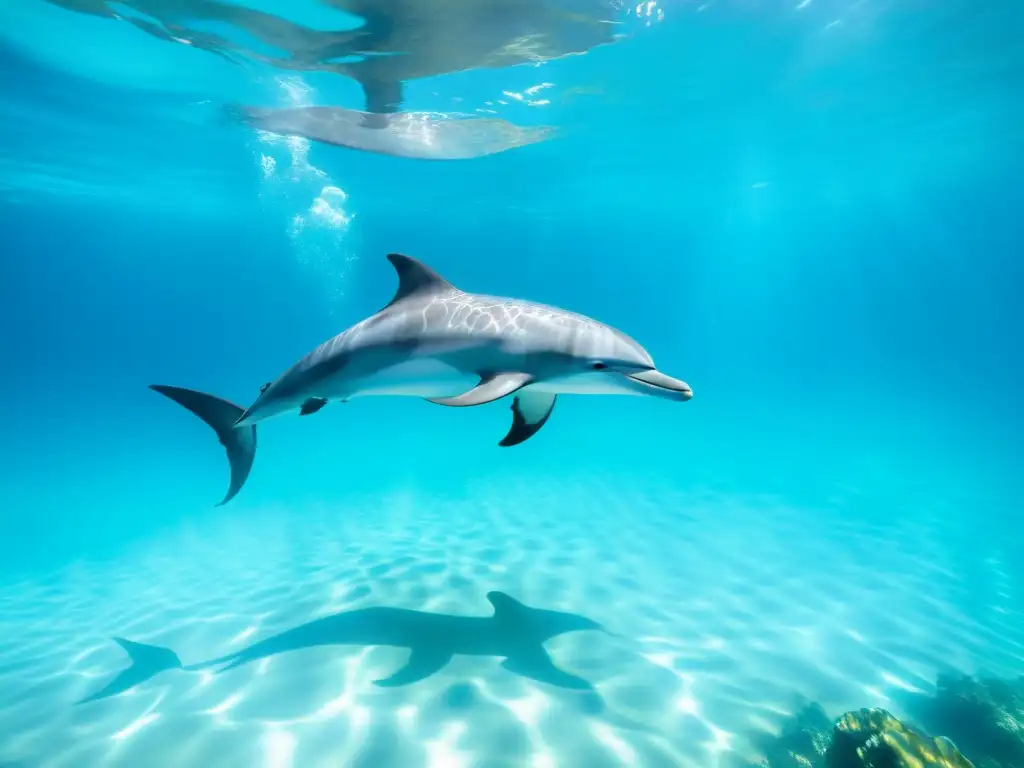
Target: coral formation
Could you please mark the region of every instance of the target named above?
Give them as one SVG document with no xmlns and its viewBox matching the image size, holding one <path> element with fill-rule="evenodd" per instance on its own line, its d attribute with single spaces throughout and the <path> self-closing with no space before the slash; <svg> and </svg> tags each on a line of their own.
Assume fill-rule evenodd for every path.
<svg viewBox="0 0 1024 768">
<path fill-rule="evenodd" d="M 832 741 L 832 731 L 834 723 L 819 705 L 811 703 L 807 705 L 785 723 L 780 734 L 776 736 L 766 736 L 757 745 L 764 754 L 766 758 L 758 764 L 756 768 L 824 768 L 826 756 Z"/>
<path fill-rule="evenodd" d="M 972 760 L 977 768 L 1024 768 L 1024 677 L 1013 680 L 977 679 L 967 676 L 944 675 L 938 679 L 934 696 L 918 695 L 907 697 L 905 706 L 909 714 L 926 729 L 949 736 Z"/>
<path fill-rule="evenodd" d="M 863 709 L 846 713 L 833 723 L 818 705 L 813 704 L 804 708 L 783 730 L 779 736 L 761 745 L 766 756 L 757 768 L 926 768 L 977 768 L 948 739 L 930 737 L 907 725 L 883 709 Z"/>
<path fill-rule="evenodd" d="M 883 709 L 862 709 L 842 715 L 834 727 L 832 743 L 827 753 L 825 764 L 826 768 L 922 768 L 927 765 L 936 768 L 974 768 L 971 764 L 948 739 L 928 737 L 903 723 Z"/>
<path fill-rule="evenodd" d="M 1024 768 L 1024 677 L 1011 680 L 944 675 L 937 680 L 935 692 L 907 694 L 900 697 L 898 703 L 914 725 L 908 725 L 884 709 L 863 709 L 846 713 L 834 721 L 816 704 L 805 705 L 784 727 L 778 736 L 767 738 L 757 745 L 765 756 L 756 768 Z M 933 738 L 925 733 L 943 735 Z"/>
</svg>

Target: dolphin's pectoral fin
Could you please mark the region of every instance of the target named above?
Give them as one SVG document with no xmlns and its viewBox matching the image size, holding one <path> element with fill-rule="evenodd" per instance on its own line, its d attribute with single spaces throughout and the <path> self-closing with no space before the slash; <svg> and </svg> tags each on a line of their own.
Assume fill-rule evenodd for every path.
<svg viewBox="0 0 1024 768">
<path fill-rule="evenodd" d="M 502 663 L 502 667 L 516 674 L 544 683 L 558 687 L 574 690 L 592 690 L 591 684 L 584 679 L 560 669 L 555 666 L 547 652 L 540 646 L 520 650 L 505 659 Z"/>
<path fill-rule="evenodd" d="M 525 441 L 537 433 L 546 422 L 551 414 L 556 401 L 556 395 L 544 392 L 538 392 L 528 389 L 515 396 L 511 409 L 513 414 L 513 421 L 508 433 L 498 444 L 503 447 L 513 446 Z"/>
<path fill-rule="evenodd" d="M 428 398 L 429 401 L 440 405 L 458 407 L 466 407 L 488 403 L 515 392 L 533 381 L 532 376 L 526 373 L 514 372 L 483 375 L 479 384 L 473 388 L 457 396 L 445 398 Z"/>
<path fill-rule="evenodd" d="M 315 413 L 324 407 L 328 401 L 322 398 L 313 398 L 311 397 L 303 403 L 300 409 L 300 416 L 309 415 Z"/>
<path fill-rule="evenodd" d="M 389 677 L 375 681 L 376 685 L 383 687 L 399 687 L 420 681 L 434 674 L 443 668 L 451 659 L 452 653 L 446 649 L 438 648 L 413 648 L 406 664 Z"/>
</svg>

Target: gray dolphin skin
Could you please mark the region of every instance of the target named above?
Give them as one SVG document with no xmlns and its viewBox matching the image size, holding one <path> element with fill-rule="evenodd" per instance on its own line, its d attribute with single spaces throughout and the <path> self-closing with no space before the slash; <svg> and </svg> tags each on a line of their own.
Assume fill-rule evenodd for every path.
<svg viewBox="0 0 1024 768">
<path fill-rule="evenodd" d="M 513 395 L 511 428 L 498 445 L 511 447 L 531 438 L 549 420 L 558 394 L 605 394 L 650 396 L 683 402 L 693 397 L 689 385 L 660 372 L 645 349 L 622 332 L 587 317 L 540 303 L 462 292 L 430 268 L 409 256 L 393 253 L 387 257 L 397 271 L 399 283 L 394 297 L 384 308 L 315 348 L 272 382 L 264 385 L 258 398 L 246 409 L 203 392 L 163 385 L 151 385 L 152 389 L 174 400 L 200 417 L 216 432 L 227 453 L 231 470 L 229 490 L 220 505 L 227 503 L 240 491 L 250 472 L 256 451 L 256 424 L 284 413 L 314 414 L 330 402 L 372 395 L 412 396 L 450 407 L 476 406 Z"/>
</svg>

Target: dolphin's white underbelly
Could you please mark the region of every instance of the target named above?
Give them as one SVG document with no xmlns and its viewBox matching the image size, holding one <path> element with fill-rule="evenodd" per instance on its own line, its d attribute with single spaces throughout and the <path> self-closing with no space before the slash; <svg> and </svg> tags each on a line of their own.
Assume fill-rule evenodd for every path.
<svg viewBox="0 0 1024 768">
<path fill-rule="evenodd" d="M 540 392 L 552 394 L 620 395 L 636 395 L 641 394 L 628 384 L 626 378 L 618 375 L 585 373 L 579 375 L 562 377 L 540 381 L 532 384 L 527 388 Z"/>
<path fill-rule="evenodd" d="M 436 357 L 416 357 L 385 367 L 369 376 L 360 378 L 355 384 L 355 390 L 348 397 L 390 395 L 424 397 L 447 397 L 460 394 L 476 386 L 480 380 L 478 375 L 466 372 Z M 526 389 L 553 394 L 628 395 L 642 394 L 628 384 L 623 377 L 608 375 L 597 375 L 589 373 L 538 381 L 529 385 Z"/>
<path fill-rule="evenodd" d="M 465 372 L 437 358 L 431 357 L 414 357 L 381 369 L 370 375 L 353 382 L 355 389 L 351 396 L 378 395 L 391 395 L 425 397 L 438 397 L 455 396 L 479 384 L 479 376 Z"/>
</svg>

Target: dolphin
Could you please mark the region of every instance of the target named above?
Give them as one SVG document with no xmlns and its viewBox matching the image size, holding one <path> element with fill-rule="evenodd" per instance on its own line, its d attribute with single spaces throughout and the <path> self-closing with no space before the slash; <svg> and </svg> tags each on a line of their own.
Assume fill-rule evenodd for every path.
<svg viewBox="0 0 1024 768">
<path fill-rule="evenodd" d="M 282 68 L 333 72 L 353 79 L 363 87 L 366 112 L 384 114 L 400 111 L 404 98 L 403 82 L 479 68 L 501 68 L 583 54 L 597 47 L 614 43 L 623 36 L 616 33 L 616 7 L 608 0 L 384 0 L 327 0 L 328 4 L 364 20 L 364 25 L 348 34 L 322 37 L 322 46 L 294 53 L 291 59 L 264 59 Z"/>
<path fill-rule="evenodd" d="M 257 448 L 256 424 L 285 413 L 314 414 L 332 401 L 345 402 L 357 396 L 382 395 L 414 396 L 448 407 L 474 407 L 512 395 L 512 426 L 498 445 L 506 447 L 523 443 L 547 423 L 559 394 L 606 394 L 651 396 L 676 401 L 689 401 L 693 392 L 686 383 L 658 371 L 648 351 L 624 333 L 583 315 L 528 301 L 469 293 L 458 289 L 431 268 L 407 255 L 392 253 L 387 256 L 398 274 L 398 287 L 391 301 L 376 313 L 316 347 L 276 379 L 263 385 L 257 399 L 246 409 L 212 395 L 179 387 L 155 384 L 149 387 L 192 411 L 215 431 L 227 452 L 230 468 L 230 486 L 219 507 L 239 493 L 251 470 Z"/>
<path fill-rule="evenodd" d="M 399 112 L 404 101 L 404 82 L 480 68 L 500 68 L 579 55 L 623 38 L 617 31 L 618 6 L 611 0 L 325 0 L 326 4 L 361 24 L 353 28 L 317 29 L 228 0 L 46 0 L 50 3 L 75 12 L 126 22 L 159 39 L 202 49 L 237 63 L 243 58 L 286 70 L 334 73 L 355 80 L 363 90 L 365 112 L 375 115 Z M 189 23 L 213 26 L 228 36 L 189 27 Z M 388 122 L 367 119 L 369 127 L 385 127 Z"/>
<path fill-rule="evenodd" d="M 256 129 L 282 135 L 299 136 L 331 145 L 400 157 L 428 160 L 461 160 L 482 157 L 549 140 L 557 135 L 556 129 L 548 126 L 520 127 L 498 117 L 482 117 L 453 119 L 446 115 L 423 112 L 404 112 L 389 114 L 374 114 L 338 107 L 311 106 L 279 109 L 230 104 L 226 109 L 226 116 Z"/>
<path fill-rule="evenodd" d="M 216 672 L 222 672 L 269 657 L 306 648 L 336 645 L 359 646 L 385 646 L 410 649 L 406 664 L 388 677 L 374 681 L 380 687 L 398 687 L 418 682 L 441 670 L 456 655 L 503 657 L 502 667 L 515 674 L 562 688 L 580 691 L 593 691 L 591 684 L 584 679 L 556 667 L 542 645 L 550 639 L 573 631 L 598 630 L 614 635 L 597 622 L 577 614 L 528 607 L 505 593 L 491 590 L 486 596 L 494 609 L 491 617 L 462 616 L 388 607 L 373 607 L 342 612 L 311 621 L 254 643 L 236 652 L 193 665 L 183 666 L 175 653 L 167 648 L 115 639 L 128 653 L 131 664 L 106 685 L 77 702 L 86 703 L 119 694 L 167 670 L 197 671 L 216 667 Z"/>
</svg>

